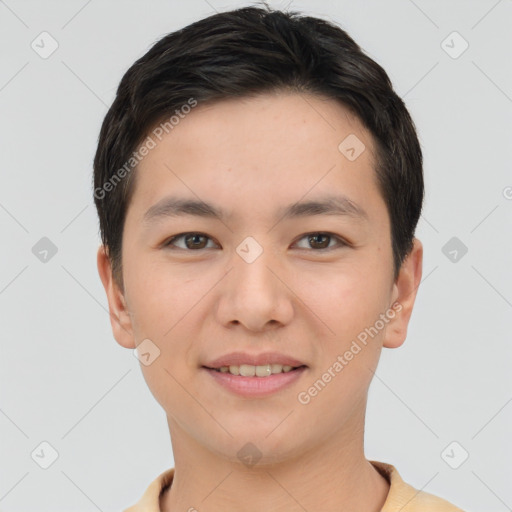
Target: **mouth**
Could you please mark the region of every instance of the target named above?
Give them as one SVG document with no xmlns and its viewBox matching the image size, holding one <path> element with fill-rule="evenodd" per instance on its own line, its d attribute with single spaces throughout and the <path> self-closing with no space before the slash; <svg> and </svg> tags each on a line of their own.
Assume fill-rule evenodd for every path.
<svg viewBox="0 0 512 512">
<path fill-rule="evenodd" d="M 244 398 L 261 398 L 282 392 L 286 389 L 296 385 L 309 368 L 303 361 L 287 354 L 274 351 L 266 351 L 256 354 L 245 351 L 239 351 L 223 355 L 214 360 L 205 361 L 201 367 L 203 374 L 207 376 L 208 382 L 220 386 L 224 390 Z"/>
<path fill-rule="evenodd" d="M 256 366 L 246 364 L 215 367 L 202 366 L 202 370 L 208 375 L 208 379 L 216 385 L 232 394 L 245 399 L 262 399 L 283 392 L 287 389 L 297 385 L 302 376 L 309 368 L 305 365 L 295 366 L 275 364 L 260 365 Z"/>
<path fill-rule="evenodd" d="M 261 378 L 265 378 L 282 373 L 289 373 L 306 367 L 306 365 L 295 366 L 278 364 L 276 363 L 271 363 L 264 365 L 256 365 L 258 366 L 247 364 L 212 367 L 204 366 L 202 367 L 219 373 L 230 374 L 235 376 Z"/>
</svg>

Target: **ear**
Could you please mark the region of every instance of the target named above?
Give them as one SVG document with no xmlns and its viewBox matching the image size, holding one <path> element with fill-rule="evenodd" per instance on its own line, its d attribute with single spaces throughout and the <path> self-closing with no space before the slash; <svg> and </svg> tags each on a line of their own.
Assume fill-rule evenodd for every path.
<svg viewBox="0 0 512 512">
<path fill-rule="evenodd" d="M 116 340 L 122 347 L 129 348 L 136 348 L 133 334 L 131 314 L 128 309 L 125 298 L 119 287 L 113 278 L 110 260 L 104 246 L 100 245 L 97 254 L 97 264 L 98 272 L 106 293 L 108 301 L 110 314 L 110 318 L 113 334 Z"/>
<path fill-rule="evenodd" d="M 402 264 L 399 274 L 393 286 L 391 308 L 395 312 L 395 316 L 387 325 L 384 337 L 383 346 L 387 348 L 396 348 L 402 345 L 406 338 L 408 325 L 412 312 L 418 288 L 421 281 L 422 272 L 423 248 L 421 241 L 415 237 L 413 244 L 413 248 Z"/>
</svg>

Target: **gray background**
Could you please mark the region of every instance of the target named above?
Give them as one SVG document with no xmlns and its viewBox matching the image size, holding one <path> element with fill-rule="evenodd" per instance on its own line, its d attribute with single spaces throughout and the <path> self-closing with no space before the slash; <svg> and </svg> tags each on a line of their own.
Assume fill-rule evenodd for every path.
<svg viewBox="0 0 512 512">
<path fill-rule="evenodd" d="M 95 268 L 99 235 L 90 182 L 93 156 L 100 125 L 124 71 L 160 37 L 206 15 L 250 3 L 197 0 L 185 2 L 73 0 L 54 2 L 0 0 L 0 120 L 1 162 L 0 213 L 2 252 L 0 271 L 1 350 L 0 367 L 0 511 L 118 511 L 136 502 L 153 479 L 173 463 L 165 414 L 149 392 L 133 352 L 120 347 L 112 337 L 105 294 Z M 416 235 L 424 242 L 424 275 L 405 345 L 397 350 L 385 350 L 370 391 L 366 436 L 366 456 L 394 464 L 405 480 L 420 489 L 445 497 L 468 511 L 512 511 L 511 464 L 512 391 L 510 322 L 512 310 L 512 175 L 511 171 L 512 97 L 512 1 L 306 1 L 294 0 L 289 8 L 336 21 L 388 72 L 398 93 L 404 98 L 416 123 L 425 158 L 426 204 Z M 30 45 L 45 30 L 60 46 L 45 60 Z M 466 51 L 454 59 L 441 43 L 455 30 L 470 44 Z M 50 238 L 58 252 L 43 263 L 31 250 L 42 237 Z M 454 262 L 443 253 L 443 247 L 454 236 L 469 249 Z M 51 451 L 39 445 L 46 440 L 60 455 L 47 470 L 40 467 Z M 452 54 L 463 48 L 461 39 L 447 39 Z M 470 456 L 457 470 L 449 466 L 459 464 L 464 449 Z M 286 8 L 290 1 L 270 1 L 271 6 Z M 443 452 L 455 440 L 458 446 Z"/>
</svg>

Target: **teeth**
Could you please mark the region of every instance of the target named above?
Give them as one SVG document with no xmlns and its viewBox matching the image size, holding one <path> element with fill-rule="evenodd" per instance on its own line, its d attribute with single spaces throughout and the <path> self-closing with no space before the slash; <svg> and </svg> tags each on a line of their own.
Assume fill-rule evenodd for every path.
<svg viewBox="0 0 512 512">
<path fill-rule="evenodd" d="M 266 377 L 272 374 L 285 373 L 290 371 L 294 368 L 288 365 L 272 364 L 257 366 L 243 364 L 239 366 L 235 365 L 225 366 L 215 370 L 224 373 L 230 373 L 233 375 L 238 375 L 246 377 Z"/>
</svg>

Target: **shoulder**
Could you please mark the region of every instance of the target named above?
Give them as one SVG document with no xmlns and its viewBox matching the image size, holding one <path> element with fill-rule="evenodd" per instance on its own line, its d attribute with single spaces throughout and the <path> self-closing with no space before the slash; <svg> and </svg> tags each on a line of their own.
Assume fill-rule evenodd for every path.
<svg viewBox="0 0 512 512">
<path fill-rule="evenodd" d="M 174 468 L 170 468 L 161 473 L 158 477 L 151 482 L 138 502 L 134 505 L 123 510 L 123 512 L 160 512 L 160 501 L 161 497 L 167 488 L 171 485 L 174 475 Z"/>
<path fill-rule="evenodd" d="M 402 512 L 414 512 L 418 511 L 425 512 L 464 512 L 464 511 L 448 501 L 442 498 L 423 491 L 414 491 L 418 494 L 416 494 L 408 504 L 404 508 Z"/>
<path fill-rule="evenodd" d="M 376 461 L 370 461 L 373 466 L 387 479 L 390 484 L 388 495 L 380 512 L 464 512 L 464 511 L 445 499 L 427 492 L 417 489 L 405 482 L 403 480 L 397 470 L 393 465 Z"/>
</svg>

